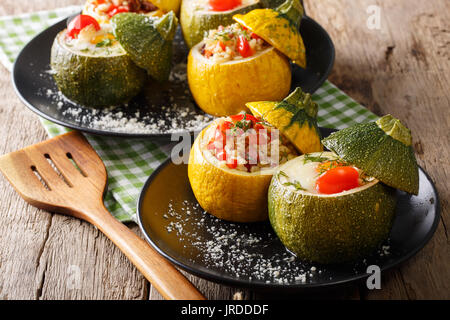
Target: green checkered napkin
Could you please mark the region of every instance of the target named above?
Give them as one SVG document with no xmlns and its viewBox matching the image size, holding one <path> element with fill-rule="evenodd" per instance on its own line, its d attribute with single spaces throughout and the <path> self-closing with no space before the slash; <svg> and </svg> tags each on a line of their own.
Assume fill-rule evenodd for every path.
<svg viewBox="0 0 450 320">
<path fill-rule="evenodd" d="M 136 213 L 136 203 L 141 187 L 147 178 L 170 154 L 172 143 L 161 143 L 152 141 L 148 139 L 131 139 L 111 137 L 102 137 L 84 134 L 104 162 L 108 172 L 108 191 L 105 198 L 105 205 L 114 216 L 121 221 L 135 221 Z M 11 72 L 13 61 L 23 46 L 37 33 L 65 17 L 80 11 L 79 5 L 48 11 L 44 11 L 28 14 L 0 17 L 0 62 Z M 378 117 L 357 103 L 327 80 L 319 90 L 312 97 L 320 106 L 318 115 L 319 125 L 325 127 L 341 129 L 356 123 L 374 120 Z M 68 129 L 43 119 L 40 119 L 48 134 L 52 137 L 68 131 Z"/>
</svg>

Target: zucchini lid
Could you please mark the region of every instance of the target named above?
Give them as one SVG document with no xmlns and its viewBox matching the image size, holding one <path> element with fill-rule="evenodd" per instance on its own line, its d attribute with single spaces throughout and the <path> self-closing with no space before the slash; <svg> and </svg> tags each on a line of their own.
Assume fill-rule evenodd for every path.
<svg viewBox="0 0 450 320">
<path fill-rule="evenodd" d="M 135 63 L 140 67 L 146 70 L 151 77 L 159 81 L 164 81 L 168 79 L 170 73 L 172 56 L 172 44 L 178 23 L 178 20 L 172 11 L 159 18 L 146 16 L 134 13 L 122 13 L 115 15 L 112 19 L 114 33 L 119 42 Z"/>
<path fill-rule="evenodd" d="M 418 194 L 419 184 L 418 166 L 411 143 L 411 135 L 410 130 L 403 125 L 399 120 L 390 115 L 386 115 L 374 122 L 364 123 L 355 125 L 333 133 L 328 137 L 322 140 L 323 145 L 330 150 L 336 153 L 342 160 L 359 168 L 369 175 L 374 177 L 386 184 L 390 186 L 412 194 Z"/>
<path fill-rule="evenodd" d="M 276 8 L 255 9 L 246 14 L 237 14 L 233 16 L 234 20 L 243 26 L 249 29 L 291 59 L 295 63 L 301 67 L 306 69 L 306 53 L 304 43 L 299 31 L 300 23 L 304 10 L 299 0 L 287 0 Z"/>
<path fill-rule="evenodd" d="M 268 101 L 250 102 L 246 104 L 253 114 L 260 117 L 278 129 L 285 137 L 289 139 L 300 152 L 305 153 L 318 152 L 323 150 L 320 133 L 317 123 L 318 104 L 312 101 L 310 93 L 304 93 L 299 86 L 291 94 L 281 101 Z"/>
</svg>

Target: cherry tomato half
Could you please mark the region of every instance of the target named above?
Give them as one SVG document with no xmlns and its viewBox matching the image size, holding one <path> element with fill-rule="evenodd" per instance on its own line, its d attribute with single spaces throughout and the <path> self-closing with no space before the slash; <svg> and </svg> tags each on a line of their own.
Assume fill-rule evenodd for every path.
<svg viewBox="0 0 450 320">
<path fill-rule="evenodd" d="M 243 36 L 241 34 L 238 39 L 238 44 L 237 44 L 240 55 L 245 58 L 253 55 L 253 52 L 249 44 L 247 39 Z"/>
<path fill-rule="evenodd" d="M 82 29 L 90 25 L 93 25 L 97 31 L 100 30 L 100 26 L 98 22 L 92 17 L 88 15 L 78 15 L 72 20 L 71 21 L 68 26 L 67 33 L 71 38 L 76 38 Z"/>
<path fill-rule="evenodd" d="M 342 166 L 340 167 L 332 168 L 318 178 L 316 182 L 316 188 L 319 193 L 327 194 L 331 194 L 338 193 L 355 188 L 359 186 L 359 174 L 357 170 L 353 167 L 347 166 Z"/>
<path fill-rule="evenodd" d="M 129 12 L 129 8 L 125 6 L 121 6 L 117 7 L 115 6 L 111 6 L 111 8 L 108 12 L 108 14 L 111 18 L 112 17 L 117 14 L 125 12 Z"/>
<path fill-rule="evenodd" d="M 209 0 L 209 4 L 212 10 L 215 11 L 225 11 L 230 10 L 242 4 L 242 0 Z"/>
</svg>

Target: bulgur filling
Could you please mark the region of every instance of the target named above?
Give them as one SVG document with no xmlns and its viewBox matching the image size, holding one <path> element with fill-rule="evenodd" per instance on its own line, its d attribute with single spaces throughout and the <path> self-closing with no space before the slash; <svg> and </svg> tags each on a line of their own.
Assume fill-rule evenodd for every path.
<svg viewBox="0 0 450 320">
<path fill-rule="evenodd" d="M 214 61 L 215 62 L 222 62 L 241 59 L 253 56 L 253 55 L 270 47 L 269 44 L 257 35 L 243 26 L 237 23 L 225 27 L 220 26 L 216 29 L 207 32 L 204 38 L 204 44 L 201 48 L 201 54 L 206 58 Z"/>
<path fill-rule="evenodd" d="M 91 24 L 81 29 L 76 36 L 70 36 L 69 32 L 65 33 L 62 40 L 65 46 L 75 51 L 95 56 L 116 55 L 123 54 L 124 50 L 115 37 L 110 24 L 99 24 L 100 28 L 97 30 L 94 25 Z"/>
<path fill-rule="evenodd" d="M 250 173 L 272 168 L 286 162 L 298 155 L 293 145 L 273 127 L 264 121 L 246 113 L 241 114 L 220 118 L 214 123 L 218 124 L 210 127 L 206 134 L 207 143 L 204 151 L 207 152 L 217 160 L 219 167 L 226 167 Z"/>
<path fill-rule="evenodd" d="M 148 0 L 87 0 L 84 9 L 84 13 L 93 15 L 96 18 L 102 22 L 107 22 L 110 18 L 119 13 L 127 12 L 131 12 L 145 14 L 156 11 L 159 9 Z"/>
</svg>

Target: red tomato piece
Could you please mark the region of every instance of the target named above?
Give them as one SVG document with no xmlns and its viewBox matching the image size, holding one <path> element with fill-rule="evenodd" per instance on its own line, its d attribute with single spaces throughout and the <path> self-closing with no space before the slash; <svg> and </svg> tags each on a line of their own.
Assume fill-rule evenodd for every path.
<svg viewBox="0 0 450 320">
<path fill-rule="evenodd" d="M 235 169 L 237 166 L 237 159 L 232 159 L 231 161 L 227 161 L 227 164 L 226 165 L 231 169 Z"/>
<path fill-rule="evenodd" d="M 253 55 L 253 52 L 249 44 L 247 39 L 243 36 L 239 36 L 237 47 L 238 45 L 238 50 L 241 56 L 245 58 Z"/>
<path fill-rule="evenodd" d="M 226 136 L 226 131 L 231 129 L 233 127 L 233 123 L 228 121 L 225 121 L 221 123 L 218 127 L 220 131 L 221 131 L 224 136 Z"/>
<path fill-rule="evenodd" d="M 205 50 L 204 55 L 207 59 L 208 58 L 211 57 L 213 53 L 211 53 L 213 52 L 209 50 Z"/>
<path fill-rule="evenodd" d="M 262 125 L 263 124 L 257 123 L 254 125 L 254 129 L 257 131 L 264 129 L 266 128 Z"/>
<path fill-rule="evenodd" d="M 316 188 L 320 193 L 327 194 L 331 194 L 338 193 L 355 188 L 359 186 L 359 174 L 357 170 L 353 167 L 347 166 L 343 166 L 339 167 L 336 167 L 329 170 L 318 178 L 316 182 Z"/>
<path fill-rule="evenodd" d="M 256 123 L 256 122 L 260 121 L 257 118 L 250 114 L 236 114 L 238 115 L 234 115 L 230 116 L 231 120 L 235 123 L 244 119 L 244 115 L 245 116 L 245 120 L 249 120 Z"/>
<path fill-rule="evenodd" d="M 117 14 L 127 12 L 129 12 L 129 8 L 125 6 L 120 6 L 118 7 L 112 6 L 110 10 L 109 9 L 108 14 L 111 18 L 112 17 Z"/>
<path fill-rule="evenodd" d="M 68 36 L 72 38 L 76 38 L 82 29 L 90 25 L 93 25 L 97 31 L 100 30 L 100 26 L 98 22 L 92 17 L 88 15 L 79 15 L 72 19 L 68 26 L 67 33 Z"/>
<path fill-rule="evenodd" d="M 255 40 L 260 39 L 262 38 L 257 35 L 258 34 L 252 33 L 250 37 L 253 39 L 257 39 Z"/>
<path fill-rule="evenodd" d="M 230 10 L 242 4 L 242 0 L 209 0 L 209 4 L 212 10 L 215 11 L 225 11 Z"/>
<path fill-rule="evenodd" d="M 208 150 L 212 150 L 215 149 L 215 142 L 216 141 L 212 140 L 208 143 L 207 148 Z"/>
<path fill-rule="evenodd" d="M 226 159 L 226 153 L 224 149 L 220 150 L 216 153 L 216 158 L 220 161 L 225 161 Z"/>
</svg>

